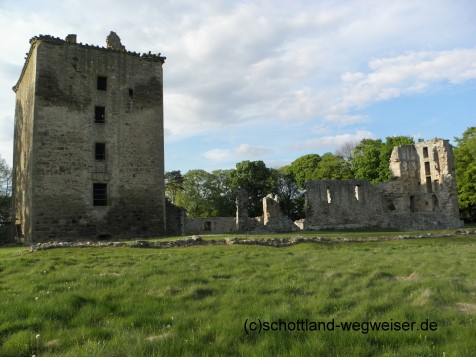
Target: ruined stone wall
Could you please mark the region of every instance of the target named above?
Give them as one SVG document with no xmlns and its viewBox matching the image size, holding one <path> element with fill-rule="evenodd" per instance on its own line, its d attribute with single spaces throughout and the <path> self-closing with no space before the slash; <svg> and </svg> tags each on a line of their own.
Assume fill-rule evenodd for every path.
<svg viewBox="0 0 476 357">
<path fill-rule="evenodd" d="M 206 218 L 201 218 L 187 219 L 185 225 L 185 234 L 191 235 L 196 234 L 222 234 L 236 231 L 235 217 L 208 217 Z"/>
<path fill-rule="evenodd" d="M 15 168 L 28 176 L 32 187 L 31 198 L 17 207 L 20 211 L 29 208 L 31 219 L 31 232 L 25 232 L 25 240 L 42 241 L 54 239 L 83 239 L 116 237 L 121 238 L 156 236 L 165 234 L 164 160 L 163 143 L 163 117 L 162 70 L 163 57 L 143 57 L 127 52 L 123 49 L 108 49 L 78 44 L 72 38 L 67 42 L 54 38 L 40 37 L 32 40 L 32 51 L 36 51 L 36 56 L 31 56 L 26 67 L 36 66 L 36 79 L 26 76 L 27 70 L 22 76 L 17 87 L 17 98 L 22 95 L 22 86 L 29 86 L 35 90 L 26 95 L 35 99 L 30 106 L 35 115 L 29 118 L 17 111 L 17 122 L 32 121 L 34 125 L 32 134 L 20 129 L 20 136 L 28 137 L 32 144 L 33 152 L 32 168 Z M 107 206 L 97 206 L 93 204 L 93 183 L 107 184 Z M 105 158 L 98 160 L 96 156 L 96 143 L 105 143 Z M 104 108 L 104 123 L 96 123 L 96 107 Z M 20 156 L 29 149 L 24 143 L 16 142 L 16 150 Z M 98 76 L 107 78 L 106 90 L 98 89 Z M 15 184 L 22 186 L 17 178 Z"/>
<path fill-rule="evenodd" d="M 306 200 L 306 217 L 304 225 L 304 229 L 354 229 L 378 227 L 384 227 L 388 226 L 385 213 L 387 203 L 384 198 L 381 190 L 377 187 L 364 180 L 324 180 L 320 181 L 312 181 L 307 183 L 305 196 Z"/>
<path fill-rule="evenodd" d="M 393 181 L 372 185 L 366 181 L 349 180 L 345 181 L 315 181 L 308 184 L 306 192 L 306 217 L 304 225 L 305 229 L 364 228 L 388 228 L 400 230 L 408 230 L 454 228 L 462 226 L 462 222 L 459 218 L 452 151 L 451 146 L 447 140 L 435 139 L 413 145 L 396 146 L 392 151 L 389 166 Z"/>
</svg>

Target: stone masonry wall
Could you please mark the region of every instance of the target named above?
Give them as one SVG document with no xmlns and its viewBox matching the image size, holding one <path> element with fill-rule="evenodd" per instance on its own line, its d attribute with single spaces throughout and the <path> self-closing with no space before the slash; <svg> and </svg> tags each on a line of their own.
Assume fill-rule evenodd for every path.
<svg viewBox="0 0 476 357">
<path fill-rule="evenodd" d="M 108 49 L 78 44 L 70 38 L 71 43 L 48 37 L 32 39 L 32 49 L 17 89 L 17 101 L 24 101 L 22 97 L 27 96 L 31 102 L 16 113 L 17 126 L 24 122 L 34 123 L 32 133 L 19 128 L 19 138 L 24 137 L 31 142 L 32 150 L 31 167 L 25 168 L 15 162 L 18 177 L 28 176 L 28 182 L 32 185 L 31 196 L 22 202 L 16 200 L 16 212 L 28 211 L 31 218 L 31 231 L 25 231 L 25 240 L 38 242 L 53 239 L 87 239 L 116 237 L 123 238 L 155 236 L 165 234 L 164 160 L 163 141 L 163 117 L 162 70 L 163 57 L 148 58 L 129 53 L 122 49 Z M 107 206 L 93 206 L 93 183 L 103 183 L 107 185 Z M 28 144 L 24 141 L 16 141 L 16 156 L 21 157 L 28 149 Z M 98 160 L 95 155 L 96 143 L 105 143 L 105 158 Z M 95 119 L 96 106 L 105 109 L 104 123 L 97 123 Z M 107 77 L 107 86 L 104 91 L 97 88 L 98 76 Z M 27 76 L 32 69 L 36 67 L 36 76 Z M 15 186 L 22 187 L 21 181 L 16 178 Z M 24 86 L 34 89 L 25 94 Z M 26 221 L 20 217 L 20 224 L 27 225 Z"/>
</svg>

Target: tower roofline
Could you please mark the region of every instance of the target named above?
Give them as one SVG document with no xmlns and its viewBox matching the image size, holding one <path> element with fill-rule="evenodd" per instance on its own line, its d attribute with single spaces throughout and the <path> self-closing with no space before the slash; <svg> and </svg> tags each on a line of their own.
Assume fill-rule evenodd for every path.
<svg viewBox="0 0 476 357">
<path fill-rule="evenodd" d="M 30 59 L 34 47 L 39 43 L 43 42 L 61 45 L 76 46 L 103 51 L 121 53 L 140 58 L 147 61 L 158 62 L 164 63 L 166 58 L 159 53 L 154 55 L 150 50 L 148 53 L 139 53 L 125 50 L 124 46 L 114 46 L 102 47 L 100 46 L 80 43 L 76 43 L 76 35 L 68 35 L 65 40 L 49 35 L 43 35 L 42 34 L 32 37 L 29 42 L 30 46 L 29 52 L 27 54 L 23 68 L 19 78 L 16 84 L 11 89 L 16 92 L 24 75 Z M 110 32 L 116 36 L 114 32 Z"/>
</svg>

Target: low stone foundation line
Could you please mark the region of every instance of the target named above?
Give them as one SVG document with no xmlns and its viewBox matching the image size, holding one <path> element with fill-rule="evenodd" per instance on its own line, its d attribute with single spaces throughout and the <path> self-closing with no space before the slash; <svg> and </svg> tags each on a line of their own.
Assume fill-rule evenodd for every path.
<svg viewBox="0 0 476 357">
<path fill-rule="evenodd" d="M 199 236 L 193 236 L 190 238 L 171 241 L 151 241 L 139 240 L 131 242 L 51 242 L 34 244 L 30 246 L 30 252 L 60 248 L 102 248 L 115 247 L 138 248 L 157 248 L 155 249 L 165 248 L 223 245 L 254 245 L 276 247 L 286 247 L 302 243 L 317 243 L 326 244 L 355 243 L 374 242 L 411 239 L 440 238 L 472 234 L 476 234 L 476 230 L 463 230 L 459 229 L 451 233 L 430 233 L 414 235 L 407 234 L 403 235 L 360 238 L 351 238 L 339 237 L 335 238 L 311 237 L 310 238 L 299 236 L 288 238 L 252 239 L 242 239 L 235 237 L 229 237 L 218 240 L 204 240 Z"/>
</svg>

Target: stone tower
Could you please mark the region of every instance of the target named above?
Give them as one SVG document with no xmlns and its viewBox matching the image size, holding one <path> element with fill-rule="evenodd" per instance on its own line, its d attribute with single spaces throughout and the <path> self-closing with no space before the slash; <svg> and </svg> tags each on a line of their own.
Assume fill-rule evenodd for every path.
<svg viewBox="0 0 476 357">
<path fill-rule="evenodd" d="M 140 54 L 126 51 L 117 34 L 111 32 L 106 41 L 107 48 L 76 43 L 76 35 L 68 35 L 65 40 L 46 35 L 34 36 L 30 41 L 31 46 L 18 83 L 13 88 L 16 98 L 13 175 L 13 194 L 15 222 L 19 239 L 30 243 L 54 240 L 76 240 L 157 236 L 165 233 L 164 156 L 163 121 L 163 65 L 165 57 L 153 54 Z"/>
</svg>

